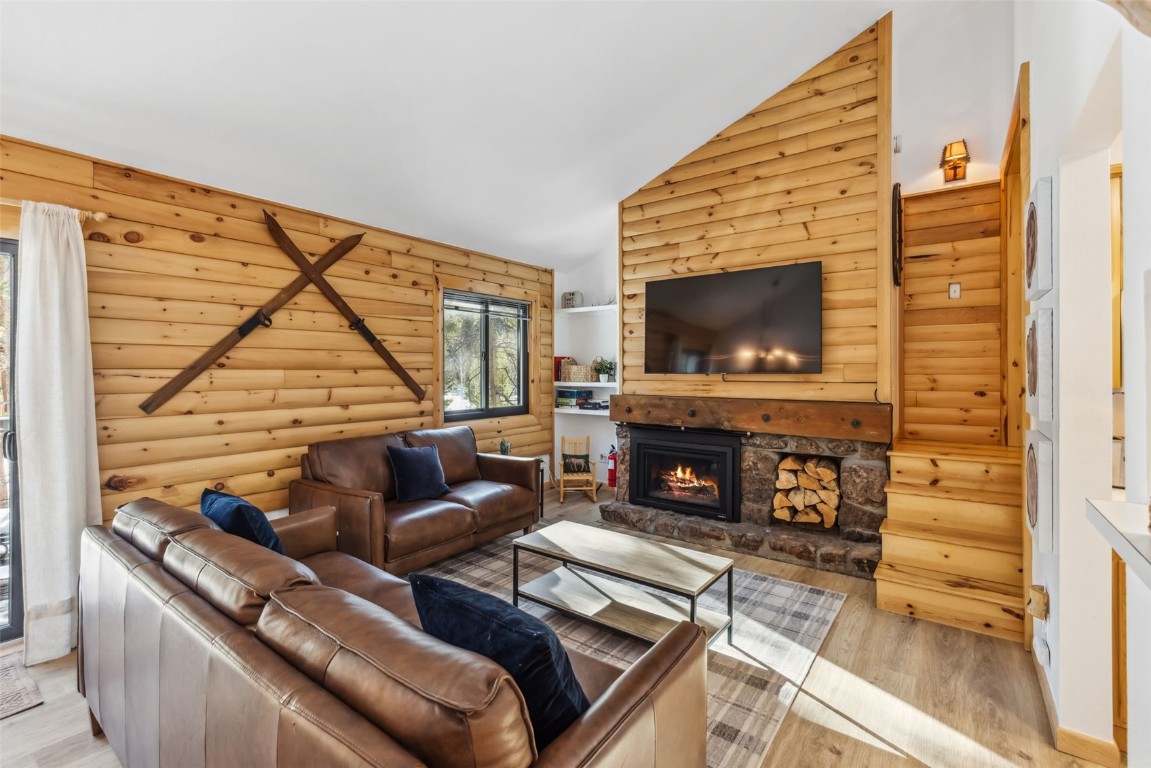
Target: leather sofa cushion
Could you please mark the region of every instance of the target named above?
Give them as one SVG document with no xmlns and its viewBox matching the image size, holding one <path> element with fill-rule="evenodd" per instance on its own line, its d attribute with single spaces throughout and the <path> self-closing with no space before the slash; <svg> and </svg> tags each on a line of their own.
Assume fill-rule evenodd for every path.
<svg viewBox="0 0 1151 768">
<path fill-rule="evenodd" d="M 426 764 L 448 768 L 526 768 L 536 759 L 531 728 L 522 696 L 507 672 L 487 658 L 443 643 L 382 608 L 343 591 L 325 586 L 303 586 L 275 592 L 256 628 L 257 636 L 299 669 L 381 728 Z"/>
<path fill-rule="evenodd" d="M 237 623 L 250 627 L 256 623 L 272 591 L 294 585 L 315 584 L 319 580 L 307 566 L 249 541 L 217 530 L 195 530 L 177 536 L 165 551 L 163 567 L 217 609 Z"/>
<path fill-rule="evenodd" d="M 330 551 L 305 558 L 301 561 L 312 570 L 323 585 L 344 590 L 375 604 L 404 619 L 415 626 L 420 627 L 418 615 L 409 584 L 406 580 L 375 567 L 360 559 L 339 551 Z"/>
<path fill-rule="evenodd" d="M 200 514 L 150 498 L 144 497 L 118 507 L 111 527 L 115 533 L 128 541 L 153 560 L 162 560 L 171 536 L 197 529 L 219 529 L 210 519 Z"/>
<path fill-rule="evenodd" d="M 470 426 L 458 426 L 457 427 L 417 430 L 406 433 L 406 442 L 413 447 L 421 447 L 432 445 L 437 447 L 446 482 L 450 485 L 480 477 L 476 456 L 477 448 L 475 437 Z"/>
<path fill-rule="evenodd" d="M 535 492 L 521 486 L 482 480 L 473 480 L 460 483 L 452 487 L 442 500 L 454 502 L 474 510 L 476 531 L 482 531 L 506 523 L 515 518 L 527 514 L 531 514 L 538 506 L 538 498 Z"/>
<path fill-rule="evenodd" d="M 340 487 L 380 492 L 385 500 L 395 499 L 395 482 L 390 461 L 387 455 L 387 446 L 405 447 L 402 436 L 398 434 L 384 434 L 319 442 L 309 446 L 307 465 L 312 479 Z"/>
<path fill-rule="evenodd" d="M 385 514 L 386 561 L 391 562 L 403 557 L 458 538 L 469 536 L 474 532 L 475 526 L 472 511 L 464 506 L 443 500 L 423 500 L 409 503 L 388 503 Z"/>
</svg>

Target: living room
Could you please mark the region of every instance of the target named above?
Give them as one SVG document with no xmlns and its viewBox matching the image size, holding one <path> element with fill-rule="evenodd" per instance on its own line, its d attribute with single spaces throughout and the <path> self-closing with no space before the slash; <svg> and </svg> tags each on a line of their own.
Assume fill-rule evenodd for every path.
<svg viewBox="0 0 1151 768">
<path fill-rule="evenodd" d="M 323 479 L 309 449 L 327 440 L 472 427 L 478 452 L 544 461 L 547 482 L 563 470 L 559 438 L 590 436 L 589 458 L 620 449 L 617 482 L 589 498 L 544 491 L 543 516 L 733 559 L 737 570 L 847 595 L 809 669 L 793 685 L 757 764 L 1118 764 L 1125 735 L 1128 765 L 1151 761 L 1147 733 L 1118 730 L 1118 691 L 1129 723 L 1146 722 L 1150 680 L 1134 658 L 1119 675 L 1112 617 L 1116 538 L 1086 500 L 1117 500 L 1146 514 L 1148 465 L 1146 305 L 1150 223 L 1131 213 L 1151 206 L 1151 106 L 1145 80 L 1151 49 L 1139 3 L 1061 3 L 490 3 L 68 5 L 5 3 L 0 235 L 19 240 L 22 200 L 56 204 L 82 211 L 83 256 L 93 396 L 68 405 L 92 430 L 94 488 L 76 471 L 89 522 L 110 525 L 118 508 L 147 496 L 194 511 L 205 488 L 241 496 L 263 511 L 303 510 L 290 491 Z M 766 346 L 754 370 L 704 372 L 686 355 L 680 371 L 658 371 L 646 357 L 654 285 L 819 263 L 819 372 L 769 370 Z M 737 502 L 724 521 L 635 503 L 636 431 L 655 426 L 736 434 Z M 48 701 L 2 722 L 4 762 L 117 762 L 108 741 L 92 736 L 74 680 L 75 656 L 28 666 Z M 982 473 L 956 491 L 975 530 L 927 540 L 916 511 L 946 509 L 924 489 L 945 452 L 917 454 L 923 443 L 976 446 L 1003 491 L 990 490 Z M 480 311 L 523 351 L 510 405 L 495 382 L 469 391 L 458 363 L 487 344 L 452 330 Z M 594 415 L 556 412 L 557 356 L 616 361 L 610 411 Z M 1022 275 L 1027 203 L 1044 178 L 1050 181 L 1047 291 Z M 1151 595 L 1129 561 L 1122 626 L 1129 649 L 1148 647 Z M 1030 438 L 1047 446 L 1041 519 L 1026 523 L 1021 474 Z M 919 571 L 946 573 L 1004 598 L 908 597 Z M 1047 312 L 1047 358 L 1024 362 L 1029 317 Z M 1120 334 L 1111 328 L 1113 240 L 1122 244 Z M 56 570 L 38 549 L 22 563 L 26 593 Z M 1111 168 L 1121 164 L 1122 234 L 1111 234 Z M 970 573 L 922 565 L 944 543 L 942 558 L 972 563 Z M 1111 430 L 1115 363 L 1120 361 L 1124 412 Z M 962 141 L 963 178 L 939 154 Z M 256 310 L 292 284 L 301 289 L 262 317 Z M 211 56 L 172 56 L 212 38 Z M 498 536 L 519 535 L 524 518 L 508 516 Z M 429 558 L 395 572 L 444 566 L 440 550 Z M 960 307 L 965 321 L 928 322 Z M 1111 459 L 1114 433 L 1124 435 L 1121 459 Z M 1124 469 L 1125 489 L 1113 489 L 1114 463 Z M 26 505 L 23 532 L 37 530 Z"/>
</svg>

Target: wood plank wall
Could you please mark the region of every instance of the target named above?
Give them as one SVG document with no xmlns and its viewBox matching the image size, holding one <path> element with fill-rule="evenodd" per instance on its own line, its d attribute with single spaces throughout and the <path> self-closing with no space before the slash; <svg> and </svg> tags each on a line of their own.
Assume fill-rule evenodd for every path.
<svg viewBox="0 0 1151 768">
<path fill-rule="evenodd" d="M 85 223 L 97 425 L 104 514 L 107 521 L 118 504 L 146 495 L 194 508 L 205 485 L 245 496 L 266 510 L 287 506 L 287 483 L 300 475 L 299 457 L 310 443 L 332 438 L 400 431 L 442 424 L 441 386 L 434 360 L 440 341 L 436 302 L 442 285 L 533 301 L 532 414 L 472 423 L 482 450 L 494 451 L 501 437 L 509 438 L 517 455 L 551 455 L 553 441 L 552 342 L 553 271 L 127 168 L 0 136 L 0 178 L 5 199 L 28 199 L 111 213 L 107 223 Z M 256 331 L 154 414 L 145 416 L 138 404 L 295 278 L 299 271 L 271 240 L 262 218 L 261 209 L 270 209 L 297 245 L 312 258 L 346 235 L 365 232 L 363 242 L 325 275 L 429 394 L 420 404 L 313 286 L 307 288 L 274 317 L 274 326 Z M 16 237 L 18 209 L 4 206 L 1 230 Z"/>
<path fill-rule="evenodd" d="M 999 180 L 904 197 L 903 341 L 903 438 L 981 444 L 1004 444 L 1005 405 L 1002 382 L 1006 369 L 1002 339 L 1001 282 L 1004 266 L 1000 243 L 1001 217 Z M 949 299 L 949 284 L 960 283 L 959 299 Z"/>
<path fill-rule="evenodd" d="M 885 17 L 621 203 L 622 393 L 631 394 L 865 401 L 890 400 L 892 298 L 887 236 L 890 205 L 889 17 Z M 810 375 L 683 376 L 647 375 L 643 371 L 645 286 L 647 280 L 819 260 L 823 265 L 823 372 Z"/>
</svg>

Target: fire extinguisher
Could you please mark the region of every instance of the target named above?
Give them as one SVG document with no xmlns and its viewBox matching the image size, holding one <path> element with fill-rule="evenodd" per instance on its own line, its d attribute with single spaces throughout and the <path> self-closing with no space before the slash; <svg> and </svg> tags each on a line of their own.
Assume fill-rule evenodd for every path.
<svg viewBox="0 0 1151 768">
<path fill-rule="evenodd" d="M 617 481 L 617 452 L 616 447 L 612 444 L 608 457 L 607 466 L 608 486 L 615 489 Z"/>
</svg>

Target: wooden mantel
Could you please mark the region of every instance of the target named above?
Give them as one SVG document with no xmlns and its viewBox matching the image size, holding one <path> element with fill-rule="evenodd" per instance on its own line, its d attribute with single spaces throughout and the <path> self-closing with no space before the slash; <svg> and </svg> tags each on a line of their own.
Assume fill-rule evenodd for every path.
<svg viewBox="0 0 1151 768">
<path fill-rule="evenodd" d="M 704 398 L 657 396 L 624 394 L 611 396 L 610 401 L 610 417 L 614 421 L 632 424 L 642 424 L 838 439 L 850 439 L 889 444 L 892 437 L 892 405 L 885 403 L 834 402 L 783 400 L 765 400 L 734 398 Z"/>
</svg>

